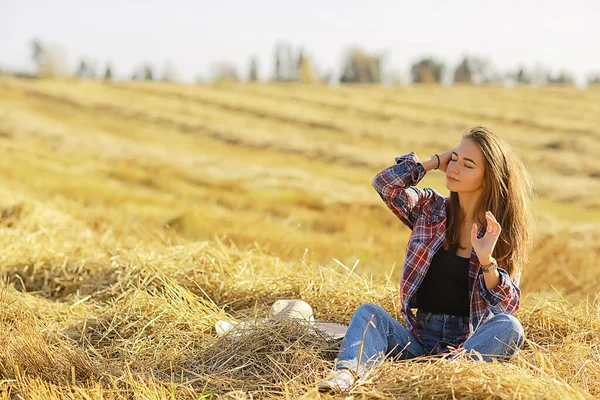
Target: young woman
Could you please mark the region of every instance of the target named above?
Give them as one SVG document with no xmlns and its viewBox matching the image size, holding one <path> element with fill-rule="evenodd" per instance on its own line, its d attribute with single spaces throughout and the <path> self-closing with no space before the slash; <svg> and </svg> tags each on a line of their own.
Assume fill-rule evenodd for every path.
<svg viewBox="0 0 600 400">
<path fill-rule="evenodd" d="M 507 143 L 485 126 L 468 129 L 455 149 L 420 160 L 414 152 L 396 158 L 396 164 L 385 169 L 374 177 L 373 186 L 393 213 L 412 230 L 407 249 L 400 287 L 401 311 L 406 327 L 377 305 L 363 304 L 354 313 L 339 352 L 334 377 L 317 385 L 322 390 L 349 389 L 358 377 L 381 363 L 386 356 L 403 360 L 428 355 L 440 355 L 451 358 L 464 355 L 472 359 L 505 361 L 516 353 L 524 344 L 524 331 L 519 321 L 512 314 L 519 310 L 521 269 L 528 259 L 533 227 L 531 202 L 533 195 L 532 182 L 520 159 Z M 427 172 L 435 169 L 445 172 L 449 196 L 444 196 L 431 188 L 419 189 L 415 187 Z M 411 311 L 417 307 L 416 315 Z"/>
</svg>

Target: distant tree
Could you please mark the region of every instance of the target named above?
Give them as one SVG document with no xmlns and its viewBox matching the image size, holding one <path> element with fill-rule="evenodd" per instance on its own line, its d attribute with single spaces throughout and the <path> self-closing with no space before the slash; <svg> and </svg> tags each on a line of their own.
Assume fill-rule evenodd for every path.
<svg viewBox="0 0 600 400">
<path fill-rule="evenodd" d="M 181 79 L 180 78 L 179 74 L 175 66 L 171 61 L 166 61 L 163 67 L 162 78 L 160 79 L 164 82 L 177 82 Z"/>
<path fill-rule="evenodd" d="M 39 39 L 35 39 L 31 42 L 32 50 L 32 57 L 37 68 L 37 75 L 40 77 L 56 77 L 67 76 L 69 72 L 68 66 L 66 60 L 66 55 L 63 49 L 56 45 L 44 45 Z"/>
<path fill-rule="evenodd" d="M 274 59 L 275 57 L 275 67 L 273 80 L 278 81 L 293 81 L 299 79 L 300 67 L 300 61 L 294 57 L 293 49 L 291 44 L 283 41 L 278 41 L 275 46 Z"/>
<path fill-rule="evenodd" d="M 294 53 L 291 44 L 287 43 L 285 44 L 286 54 L 286 61 L 285 76 L 285 80 L 289 81 L 293 81 L 298 79 L 298 64 L 294 57 Z"/>
<path fill-rule="evenodd" d="M 282 62 L 282 44 L 278 41 L 275 46 L 275 50 L 274 54 L 275 60 L 275 68 L 274 75 L 273 79 L 276 81 L 281 81 L 285 80 L 284 78 Z"/>
<path fill-rule="evenodd" d="M 298 53 L 298 55 L 296 65 L 296 70 L 301 70 L 304 59 L 305 58 L 304 53 L 304 49 L 301 47 Z"/>
<path fill-rule="evenodd" d="M 143 71 L 142 79 L 146 81 L 153 81 L 154 79 L 153 70 L 151 65 L 147 64 L 145 64 L 142 71 Z"/>
<path fill-rule="evenodd" d="M 45 55 L 44 48 L 40 40 L 36 38 L 32 41 L 31 46 L 32 44 L 32 56 L 36 65 L 39 67 L 44 61 L 45 59 Z"/>
<path fill-rule="evenodd" d="M 97 76 L 96 68 L 94 63 L 89 63 L 88 61 L 88 77 L 92 79 L 95 79 Z"/>
<path fill-rule="evenodd" d="M 550 76 L 550 72 L 548 68 L 539 63 L 532 68 L 533 69 L 528 70 L 528 77 L 530 85 L 539 86 L 546 85 L 548 82 L 548 77 Z"/>
<path fill-rule="evenodd" d="M 342 74 L 340 78 L 340 83 L 381 83 L 381 67 L 382 61 L 381 56 L 371 55 L 368 54 L 360 48 L 355 47 L 348 50 L 342 68 Z"/>
<path fill-rule="evenodd" d="M 299 66 L 298 81 L 305 83 L 314 83 L 319 80 L 317 74 L 314 69 L 311 61 L 309 57 L 303 56 L 301 62 Z"/>
<path fill-rule="evenodd" d="M 595 72 L 597 73 L 589 73 L 586 80 L 588 86 L 593 86 L 600 85 L 600 72 Z"/>
<path fill-rule="evenodd" d="M 257 58 L 256 56 L 252 56 L 250 60 L 250 66 L 249 70 L 248 81 L 255 82 L 259 80 L 258 65 Z"/>
<path fill-rule="evenodd" d="M 274 80 L 279 81 L 288 81 L 287 58 L 287 49 L 288 45 L 284 42 L 278 41 L 275 47 L 275 73 Z"/>
<path fill-rule="evenodd" d="M 558 74 L 554 75 L 555 74 L 548 74 L 547 78 L 547 82 L 550 84 L 574 84 L 574 78 L 571 73 L 565 70 L 561 70 Z"/>
<path fill-rule="evenodd" d="M 239 81 L 239 76 L 237 70 L 233 65 L 226 63 L 220 63 L 212 66 L 211 68 L 212 72 L 211 74 L 215 82 L 226 81 L 235 81 L 235 82 Z"/>
<path fill-rule="evenodd" d="M 80 62 L 78 67 L 75 73 L 76 76 L 80 78 L 95 78 L 95 72 L 93 66 L 87 61 L 83 59 Z"/>
<path fill-rule="evenodd" d="M 86 62 L 83 60 L 81 60 L 79 65 L 75 73 L 76 76 L 81 78 L 85 76 L 86 70 L 87 69 Z"/>
<path fill-rule="evenodd" d="M 468 57 L 464 57 L 463 59 L 456 68 L 454 74 L 454 83 L 473 83 L 472 75 L 471 70 L 469 66 Z"/>
<path fill-rule="evenodd" d="M 523 65 L 517 71 L 515 75 L 515 80 L 517 83 L 530 84 L 532 80 L 531 75 L 526 69 Z"/>
<path fill-rule="evenodd" d="M 113 79 L 113 75 L 112 68 L 110 64 L 107 64 L 104 75 L 103 79 L 106 80 L 111 80 Z"/>
<path fill-rule="evenodd" d="M 414 83 L 441 83 L 444 70 L 446 66 L 440 61 L 438 61 L 431 57 L 427 57 L 419 60 L 412 64 L 411 69 L 411 78 Z"/>
<path fill-rule="evenodd" d="M 471 71 L 471 76 L 473 83 L 483 83 L 492 82 L 494 79 L 494 75 L 493 68 L 491 63 L 488 59 L 481 57 L 472 56 L 468 58 L 469 67 Z"/>
<path fill-rule="evenodd" d="M 454 72 L 454 82 L 459 83 L 496 83 L 502 79 L 495 73 L 489 60 L 481 57 L 466 55 L 456 68 Z"/>
</svg>

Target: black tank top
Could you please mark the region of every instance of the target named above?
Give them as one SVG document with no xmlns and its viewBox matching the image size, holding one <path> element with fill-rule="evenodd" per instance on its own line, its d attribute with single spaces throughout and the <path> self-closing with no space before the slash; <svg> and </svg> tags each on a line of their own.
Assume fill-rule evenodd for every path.
<svg viewBox="0 0 600 400">
<path fill-rule="evenodd" d="M 470 259 L 458 256 L 447 251 L 441 246 L 432 259 L 430 266 L 422 282 L 417 291 L 417 307 L 428 312 L 446 314 L 458 316 L 468 316 L 470 311 L 470 300 L 468 295 L 469 269 Z"/>
</svg>

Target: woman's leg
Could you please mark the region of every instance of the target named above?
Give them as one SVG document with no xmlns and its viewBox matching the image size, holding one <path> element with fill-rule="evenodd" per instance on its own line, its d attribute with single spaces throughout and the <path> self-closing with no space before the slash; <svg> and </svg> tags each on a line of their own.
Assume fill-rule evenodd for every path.
<svg viewBox="0 0 600 400">
<path fill-rule="evenodd" d="M 407 359 L 417 357 L 426 354 L 425 350 L 409 331 L 409 330 L 379 306 L 367 303 L 359 306 L 352 316 L 351 321 L 341 346 L 336 367 L 340 369 L 347 368 L 361 375 L 369 369 L 378 365 L 387 355 L 400 359 Z M 371 319 L 374 326 L 368 324 Z M 359 355 L 362 344 L 362 355 Z M 360 362 L 360 367 L 356 368 Z"/>
<path fill-rule="evenodd" d="M 513 355 L 523 346 L 525 337 L 524 330 L 519 320 L 512 315 L 508 314 L 497 314 L 481 324 L 477 330 L 464 343 L 464 348 L 468 353 L 472 350 L 479 352 L 483 356 L 483 360 L 489 362 L 495 359 L 500 362 L 506 361 Z"/>
</svg>

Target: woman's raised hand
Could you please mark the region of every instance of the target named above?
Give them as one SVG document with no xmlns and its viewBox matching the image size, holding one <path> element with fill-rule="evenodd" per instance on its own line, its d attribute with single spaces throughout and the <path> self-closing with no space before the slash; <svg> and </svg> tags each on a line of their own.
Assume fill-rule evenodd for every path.
<svg viewBox="0 0 600 400">
<path fill-rule="evenodd" d="M 474 222 L 471 231 L 471 243 L 478 257 L 483 263 L 487 263 L 487 260 L 491 257 L 496 244 L 502 230 L 500 225 L 493 214 L 489 211 L 486 211 L 485 216 L 487 224 L 486 232 L 482 238 L 477 238 L 477 233 L 479 228 Z"/>
<path fill-rule="evenodd" d="M 441 154 L 438 154 L 440 158 L 440 165 L 439 170 L 445 173 L 448 165 L 451 159 L 452 154 L 454 150 L 454 149 L 448 151 Z"/>
</svg>

